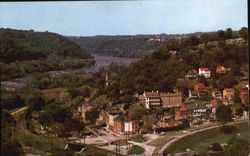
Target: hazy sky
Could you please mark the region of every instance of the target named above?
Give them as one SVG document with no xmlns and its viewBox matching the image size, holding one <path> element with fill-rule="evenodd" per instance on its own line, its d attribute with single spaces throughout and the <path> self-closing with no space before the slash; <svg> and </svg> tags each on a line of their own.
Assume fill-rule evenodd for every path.
<svg viewBox="0 0 250 156">
<path fill-rule="evenodd" d="M 46 31 L 58 33 L 64 35 L 83 36 L 104 35 L 154 34 L 167 33 L 167 34 L 184 33 L 190 33 L 199 31 L 203 32 L 208 31 L 216 31 L 220 29 L 232 28 L 234 30 L 238 30 L 242 27 L 247 25 L 247 0 L 170 0 L 154 1 L 147 0 L 143 1 L 86 1 L 82 2 L 78 1 L 72 2 L 67 1 L 59 2 L 0 2 L 0 28 L 7 28 L 27 30 L 32 29 L 36 31 Z"/>
</svg>

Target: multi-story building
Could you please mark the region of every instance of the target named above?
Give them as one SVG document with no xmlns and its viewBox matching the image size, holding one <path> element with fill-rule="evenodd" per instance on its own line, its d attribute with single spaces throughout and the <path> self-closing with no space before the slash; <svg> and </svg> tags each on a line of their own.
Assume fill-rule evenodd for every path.
<svg viewBox="0 0 250 156">
<path fill-rule="evenodd" d="M 210 78 L 211 76 L 211 72 L 209 68 L 199 68 L 199 75 L 204 75 L 206 79 L 207 78 Z"/>
<path fill-rule="evenodd" d="M 248 88 L 245 86 L 241 86 L 240 91 L 240 97 L 241 101 L 243 104 L 247 104 L 249 101 Z"/>
<path fill-rule="evenodd" d="M 222 97 L 222 96 L 221 92 L 217 89 L 212 89 L 212 95 L 214 98 L 218 98 L 221 99 Z"/>
<path fill-rule="evenodd" d="M 181 106 L 182 102 L 182 94 L 180 93 L 160 93 L 160 97 L 163 108 L 173 107 L 177 107 Z"/>
<path fill-rule="evenodd" d="M 130 120 L 125 118 L 124 114 L 118 113 L 107 113 L 106 118 L 106 127 L 110 130 L 118 134 L 126 134 L 130 135 L 134 134 L 139 133 L 139 126 L 137 122 L 135 121 Z"/>
<path fill-rule="evenodd" d="M 139 103 L 141 104 L 145 103 L 145 107 L 148 109 L 155 108 L 160 108 L 177 107 L 181 106 L 182 102 L 182 94 L 180 93 L 163 93 L 155 92 L 151 91 L 153 92 L 144 92 L 143 94 L 143 98 L 141 95 L 137 95 L 135 96 L 139 99 Z"/>
<path fill-rule="evenodd" d="M 205 88 L 205 85 L 202 83 L 196 83 L 194 86 L 194 91 L 199 92 L 203 92 Z"/>
<path fill-rule="evenodd" d="M 145 103 L 146 101 L 145 105 L 147 109 L 154 108 L 160 108 L 161 106 L 161 101 L 160 96 L 158 92 L 159 91 L 155 92 L 151 91 L 153 92 L 145 92 L 145 90 L 143 94 L 145 98 Z"/>
</svg>

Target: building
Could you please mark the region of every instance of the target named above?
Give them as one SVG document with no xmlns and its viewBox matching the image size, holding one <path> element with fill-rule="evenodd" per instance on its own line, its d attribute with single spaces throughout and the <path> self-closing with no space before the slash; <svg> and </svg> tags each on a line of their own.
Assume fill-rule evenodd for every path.
<svg viewBox="0 0 250 156">
<path fill-rule="evenodd" d="M 86 103 L 81 103 L 78 107 L 78 111 L 80 115 L 81 116 L 83 121 L 86 122 L 85 118 L 85 114 L 88 110 L 89 112 L 93 107 L 89 105 Z"/>
<path fill-rule="evenodd" d="M 192 112 L 193 110 L 192 115 L 194 117 L 202 117 L 209 113 L 206 107 L 204 106 L 200 106 L 193 108 Z"/>
<path fill-rule="evenodd" d="M 160 93 L 160 97 L 162 106 L 163 108 L 176 107 L 180 107 L 182 103 L 182 94 L 180 93 Z"/>
<path fill-rule="evenodd" d="M 139 104 L 144 105 L 147 109 L 158 108 L 162 108 L 177 107 L 181 106 L 182 102 L 182 94 L 177 92 L 178 93 L 159 93 L 158 91 L 154 92 L 146 92 L 144 91 L 143 95 L 135 95 L 139 100 Z"/>
<path fill-rule="evenodd" d="M 189 98 L 195 100 L 197 100 L 199 96 L 198 92 L 193 90 L 189 90 Z"/>
<path fill-rule="evenodd" d="M 171 50 L 170 49 L 169 54 L 172 56 L 176 56 L 177 51 Z"/>
<path fill-rule="evenodd" d="M 223 67 L 225 66 L 217 66 L 216 70 L 216 74 L 223 74 L 228 73 L 226 72 L 230 69 Z"/>
<path fill-rule="evenodd" d="M 202 83 L 196 83 L 194 86 L 194 91 L 199 92 L 200 92 L 204 91 L 205 87 L 206 86 Z"/>
<path fill-rule="evenodd" d="M 240 91 L 240 98 L 242 103 L 244 104 L 248 104 L 249 100 L 248 90 L 247 86 L 243 85 L 245 86 L 241 86 Z"/>
<path fill-rule="evenodd" d="M 188 80 L 196 79 L 198 75 L 197 71 L 194 69 L 192 70 L 191 70 L 186 74 L 185 79 Z"/>
<path fill-rule="evenodd" d="M 234 89 L 232 88 L 225 88 L 223 91 L 223 98 L 225 98 L 228 102 L 229 104 L 233 104 L 233 103 Z"/>
<path fill-rule="evenodd" d="M 217 109 L 219 105 L 223 105 L 221 104 L 227 105 L 227 101 L 224 99 L 220 99 L 216 98 L 218 99 L 212 99 L 211 101 L 212 107 L 213 107 Z"/>
<path fill-rule="evenodd" d="M 108 78 L 108 73 L 106 71 L 105 76 L 105 82 L 106 86 L 110 85 L 110 80 Z"/>
<path fill-rule="evenodd" d="M 175 120 L 187 119 L 190 115 L 191 117 L 192 112 L 192 108 L 191 105 L 188 105 L 182 104 L 180 108 L 175 108 Z"/>
<path fill-rule="evenodd" d="M 211 76 L 211 72 L 209 68 L 199 68 L 199 75 L 204 75 L 206 79 L 207 78 L 210 78 Z"/>
<path fill-rule="evenodd" d="M 156 108 L 160 108 L 161 106 L 161 101 L 160 96 L 158 92 L 159 91 L 155 92 L 151 91 L 153 92 L 146 92 L 144 91 L 143 95 L 145 98 L 145 105 L 147 109 Z"/>
<path fill-rule="evenodd" d="M 139 126 L 137 122 L 135 121 L 130 120 L 125 117 L 124 114 L 120 113 L 107 113 L 106 120 L 106 126 L 107 128 L 115 133 L 120 134 L 129 134 L 127 135 L 137 134 L 139 131 Z"/>
<path fill-rule="evenodd" d="M 212 89 L 212 93 L 211 91 L 213 97 L 216 98 L 217 98 L 221 99 L 222 97 L 222 96 L 221 92 L 217 89 Z"/>
</svg>

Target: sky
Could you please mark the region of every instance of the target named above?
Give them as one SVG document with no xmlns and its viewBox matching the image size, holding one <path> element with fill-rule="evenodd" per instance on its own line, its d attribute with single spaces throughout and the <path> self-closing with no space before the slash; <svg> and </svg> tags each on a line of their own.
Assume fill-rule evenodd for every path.
<svg viewBox="0 0 250 156">
<path fill-rule="evenodd" d="M 229 29 L 238 30 L 243 26 L 248 27 L 247 6 L 247 0 L 160 0 L 152 1 L 154 0 L 134 1 L 128 0 L 126 1 L 76 1 L 72 2 L 68 1 L 50 2 L 0 2 L 0 28 L 8 28 L 22 30 L 46 31 L 58 33 L 67 36 L 83 36 L 106 35 L 124 35 L 147 34 L 159 34 L 163 33 L 170 34 L 181 34 L 199 32 L 205 32 Z"/>
</svg>

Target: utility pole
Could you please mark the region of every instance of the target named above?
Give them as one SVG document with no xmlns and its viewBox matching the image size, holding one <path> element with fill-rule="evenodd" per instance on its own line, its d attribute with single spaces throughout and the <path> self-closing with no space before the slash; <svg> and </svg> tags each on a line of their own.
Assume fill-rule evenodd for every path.
<svg viewBox="0 0 250 156">
<path fill-rule="evenodd" d="M 119 154 L 118 155 L 120 156 L 120 138 L 118 142 L 119 142 Z"/>
</svg>

